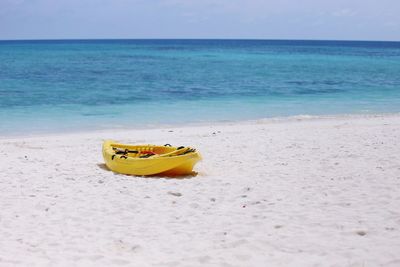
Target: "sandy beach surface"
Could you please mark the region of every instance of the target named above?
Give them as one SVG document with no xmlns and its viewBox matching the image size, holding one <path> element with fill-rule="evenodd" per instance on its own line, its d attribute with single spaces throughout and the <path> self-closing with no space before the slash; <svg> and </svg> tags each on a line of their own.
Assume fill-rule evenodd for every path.
<svg viewBox="0 0 400 267">
<path fill-rule="evenodd" d="M 319 118 L 294 118 L 154 129 L 105 131 L 0 139 L 0 266 L 394 266 L 400 266 L 400 115 L 350 116 Z M 101 153 L 101 144 L 104 139 L 113 139 L 127 143 L 146 143 L 194 146 L 202 153 L 204 160 L 195 167 L 199 175 L 182 179 L 148 178 L 120 175 L 105 169 Z"/>
</svg>

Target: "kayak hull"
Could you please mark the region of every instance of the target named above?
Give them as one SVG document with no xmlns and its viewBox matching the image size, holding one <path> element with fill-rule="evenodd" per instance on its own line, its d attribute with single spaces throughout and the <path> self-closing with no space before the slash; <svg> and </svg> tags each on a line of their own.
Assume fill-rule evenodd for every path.
<svg viewBox="0 0 400 267">
<path fill-rule="evenodd" d="M 149 145 L 129 145 L 119 144 L 110 140 L 108 140 L 103 143 L 103 155 L 106 166 L 111 170 L 118 173 L 130 175 L 146 176 L 153 175 L 178 176 L 192 174 L 194 165 L 201 160 L 201 155 L 196 151 L 188 153 L 183 153 L 185 149 L 179 149 L 174 147 L 170 147 Z M 121 155 L 115 152 L 116 147 L 119 149 L 123 149 L 139 151 L 138 155 L 130 153 Z M 150 153 L 154 153 L 156 154 L 146 158 L 141 158 L 139 155 L 143 155 L 142 152 Z"/>
</svg>

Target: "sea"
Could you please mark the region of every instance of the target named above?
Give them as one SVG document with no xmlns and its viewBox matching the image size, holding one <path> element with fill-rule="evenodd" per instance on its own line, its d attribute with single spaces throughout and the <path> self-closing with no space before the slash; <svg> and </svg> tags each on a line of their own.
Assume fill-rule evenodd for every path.
<svg viewBox="0 0 400 267">
<path fill-rule="evenodd" d="M 263 40 L 28 40 L 24 41 L 0 41 L 0 136 L 7 136 L 124 128 L 135 129 L 168 125 L 180 125 L 202 123 L 251 120 L 302 115 L 318 116 L 350 114 L 376 114 L 400 112 L 400 42 L 339 41 Z"/>
</svg>

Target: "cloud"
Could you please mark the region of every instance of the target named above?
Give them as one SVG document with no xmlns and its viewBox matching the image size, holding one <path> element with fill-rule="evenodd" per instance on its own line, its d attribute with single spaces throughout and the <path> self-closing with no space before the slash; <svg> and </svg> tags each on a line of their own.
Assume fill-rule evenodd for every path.
<svg viewBox="0 0 400 267">
<path fill-rule="evenodd" d="M 357 12 L 353 10 L 348 8 L 343 8 L 345 9 L 342 9 L 335 11 L 331 13 L 333 15 L 331 16 L 340 17 L 352 17 L 356 15 L 357 13 Z"/>
</svg>

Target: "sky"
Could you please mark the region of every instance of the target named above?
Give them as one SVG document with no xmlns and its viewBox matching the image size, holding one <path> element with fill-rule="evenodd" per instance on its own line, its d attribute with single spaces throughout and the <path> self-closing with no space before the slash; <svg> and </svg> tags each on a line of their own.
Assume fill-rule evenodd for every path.
<svg viewBox="0 0 400 267">
<path fill-rule="evenodd" d="M 0 0 L 0 40 L 19 39 L 93 39 L 116 38 L 130 39 L 143 38 L 201 38 L 224 39 L 307 39 L 330 40 L 391 40 L 400 41 L 400 0 L 234 0 Z"/>
</svg>

